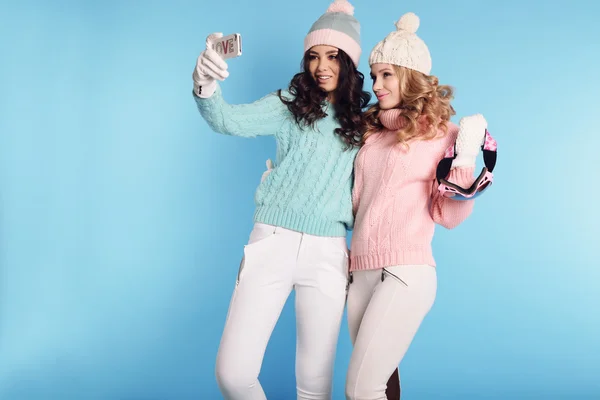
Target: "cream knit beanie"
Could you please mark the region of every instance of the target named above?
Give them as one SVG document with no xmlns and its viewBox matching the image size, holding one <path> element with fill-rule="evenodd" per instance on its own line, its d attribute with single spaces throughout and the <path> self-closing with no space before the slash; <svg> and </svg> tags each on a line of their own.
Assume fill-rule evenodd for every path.
<svg viewBox="0 0 600 400">
<path fill-rule="evenodd" d="M 369 65 L 380 63 L 390 64 L 408 68 L 418 71 L 426 75 L 430 75 L 432 63 L 430 53 L 424 41 L 417 36 L 416 32 L 420 24 L 420 20 L 418 16 L 411 12 L 403 15 L 396 24 L 397 30 L 391 33 L 374 47 L 369 58 Z"/>
</svg>

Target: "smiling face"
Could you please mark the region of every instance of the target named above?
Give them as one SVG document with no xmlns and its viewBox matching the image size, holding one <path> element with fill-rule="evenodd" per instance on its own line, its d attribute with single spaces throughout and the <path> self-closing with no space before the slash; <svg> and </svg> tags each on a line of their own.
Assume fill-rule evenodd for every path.
<svg viewBox="0 0 600 400">
<path fill-rule="evenodd" d="M 382 110 L 392 109 L 400 105 L 401 101 L 400 82 L 399 78 L 395 69 L 391 64 L 382 64 L 378 63 L 371 66 L 371 77 L 373 81 L 373 90 L 378 100 L 379 106 Z"/>
<path fill-rule="evenodd" d="M 339 50 L 335 47 L 324 45 L 318 45 L 312 47 L 308 52 L 308 66 L 311 75 L 319 87 L 326 92 L 330 93 L 336 90 L 338 85 L 340 69 L 340 64 L 338 58 L 338 54 Z"/>
</svg>

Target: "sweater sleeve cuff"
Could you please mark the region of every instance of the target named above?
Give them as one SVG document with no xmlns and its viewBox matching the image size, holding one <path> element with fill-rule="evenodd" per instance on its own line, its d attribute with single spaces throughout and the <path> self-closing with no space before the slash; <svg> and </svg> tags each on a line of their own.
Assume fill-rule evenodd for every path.
<svg viewBox="0 0 600 400">
<path fill-rule="evenodd" d="M 452 169 L 446 181 L 448 181 L 464 188 L 467 188 L 471 186 L 475 180 L 474 173 L 474 169 L 473 165 L 468 167 L 459 167 Z"/>
<path fill-rule="evenodd" d="M 203 109 L 206 108 L 210 108 L 211 105 L 217 104 L 220 99 L 222 98 L 222 94 L 220 86 L 218 83 L 215 87 L 213 92 L 210 97 L 199 97 L 194 91 L 193 96 L 198 106 Z"/>
</svg>

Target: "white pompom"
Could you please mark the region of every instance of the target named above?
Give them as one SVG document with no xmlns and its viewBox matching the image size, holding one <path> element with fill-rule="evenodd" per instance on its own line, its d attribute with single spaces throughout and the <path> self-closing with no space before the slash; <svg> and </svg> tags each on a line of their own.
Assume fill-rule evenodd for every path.
<svg viewBox="0 0 600 400">
<path fill-rule="evenodd" d="M 346 0 L 335 0 L 329 7 L 326 12 L 329 13 L 337 13 L 335 12 L 344 13 L 350 15 L 354 15 L 354 7 Z"/>
<path fill-rule="evenodd" d="M 405 14 L 400 18 L 396 24 L 397 29 L 406 31 L 412 33 L 416 33 L 419 27 L 420 23 L 420 19 L 415 13 L 410 12 Z"/>
</svg>

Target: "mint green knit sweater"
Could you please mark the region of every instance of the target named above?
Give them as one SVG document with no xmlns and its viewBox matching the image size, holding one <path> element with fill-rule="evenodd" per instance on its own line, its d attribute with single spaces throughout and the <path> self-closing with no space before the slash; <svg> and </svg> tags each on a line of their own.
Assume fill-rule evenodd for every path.
<svg viewBox="0 0 600 400">
<path fill-rule="evenodd" d="M 353 218 L 351 196 L 353 180 L 353 163 L 359 148 L 345 149 L 345 142 L 333 131 L 340 126 L 330 111 L 327 117 L 317 122 L 314 130 L 308 127 L 301 128 L 293 121 L 293 116 L 274 92 L 253 103 L 240 105 L 227 105 L 222 96 L 221 90 L 218 86 L 213 96 L 205 99 L 194 96 L 200 113 L 215 132 L 248 138 L 265 135 L 275 135 L 277 147 L 275 168 L 259 186 L 255 194 L 256 211 L 254 217 L 255 221 L 318 236 L 346 236 L 346 230 L 353 228 Z M 284 91 L 283 96 L 290 98 L 290 93 Z"/>
</svg>

